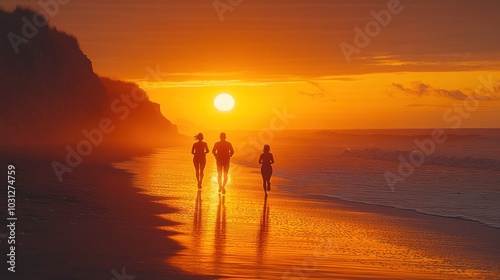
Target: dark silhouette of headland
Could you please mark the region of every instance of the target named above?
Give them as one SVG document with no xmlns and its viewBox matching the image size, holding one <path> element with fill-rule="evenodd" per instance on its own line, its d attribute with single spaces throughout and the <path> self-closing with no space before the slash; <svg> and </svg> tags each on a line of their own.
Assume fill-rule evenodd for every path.
<svg viewBox="0 0 500 280">
<path fill-rule="evenodd" d="M 150 101 L 146 93 L 135 84 L 101 77 L 94 73 L 91 60 L 82 52 L 76 38 L 47 24 L 41 25 L 42 16 L 27 8 L 19 7 L 10 12 L 0 9 L 0 73 L 0 145 L 31 146 L 49 145 L 54 146 L 62 146 L 87 140 L 95 146 L 101 145 L 118 146 L 161 146 L 170 143 L 179 137 L 177 127 L 160 114 L 160 105 Z"/>
</svg>

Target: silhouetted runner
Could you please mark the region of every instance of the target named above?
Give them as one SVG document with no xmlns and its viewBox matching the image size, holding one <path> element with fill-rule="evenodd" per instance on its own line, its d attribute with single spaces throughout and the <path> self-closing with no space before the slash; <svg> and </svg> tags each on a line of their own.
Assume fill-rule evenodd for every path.
<svg viewBox="0 0 500 280">
<path fill-rule="evenodd" d="M 198 189 L 202 189 L 202 182 L 204 175 L 204 170 L 206 163 L 206 154 L 210 152 L 209 151 L 208 146 L 206 142 L 203 142 L 204 137 L 202 133 L 198 133 L 195 137 L 196 142 L 193 144 L 191 152 L 194 156 L 193 159 L 193 163 L 195 167 L 196 173 L 196 177 L 198 184 Z"/>
<path fill-rule="evenodd" d="M 231 143 L 226 141 L 226 134 L 221 132 L 220 137 L 221 141 L 217 142 L 214 146 L 212 152 L 215 155 L 216 159 L 218 175 L 219 192 L 222 192 L 222 195 L 226 193 L 225 187 L 227 183 L 228 179 L 228 172 L 230 164 L 230 157 L 234 154 L 234 150 Z M 224 181 L 222 184 L 222 172 L 224 172 Z"/>
<path fill-rule="evenodd" d="M 260 155 L 259 162 L 261 165 L 261 173 L 263 181 L 263 187 L 265 192 L 265 196 L 267 199 L 268 195 L 267 192 L 271 190 L 271 184 L 270 179 L 272 175 L 273 171 L 272 165 L 274 162 L 273 154 L 271 153 L 270 152 L 270 146 L 268 145 L 264 145 L 263 149 L 263 153 Z"/>
</svg>

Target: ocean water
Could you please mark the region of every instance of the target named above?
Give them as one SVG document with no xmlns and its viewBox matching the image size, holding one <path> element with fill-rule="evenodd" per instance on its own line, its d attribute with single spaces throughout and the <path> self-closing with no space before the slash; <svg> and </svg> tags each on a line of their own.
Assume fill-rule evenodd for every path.
<svg viewBox="0 0 500 280">
<path fill-rule="evenodd" d="M 287 185 L 277 186 L 282 190 L 302 194 L 338 198 L 344 200 L 413 210 L 427 214 L 476 221 L 488 226 L 500 228 L 500 129 L 465 129 L 437 131 L 433 130 L 417 129 L 419 130 L 349 130 L 291 131 L 276 133 L 269 142 L 276 161 L 274 167 L 275 175 L 289 179 Z M 247 135 L 236 142 L 247 149 L 236 150 L 235 161 L 244 165 L 257 166 L 255 156 L 248 149 L 250 143 L 244 139 L 259 139 L 254 131 L 255 137 Z M 256 150 L 258 145 L 253 141 Z"/>
</svg>

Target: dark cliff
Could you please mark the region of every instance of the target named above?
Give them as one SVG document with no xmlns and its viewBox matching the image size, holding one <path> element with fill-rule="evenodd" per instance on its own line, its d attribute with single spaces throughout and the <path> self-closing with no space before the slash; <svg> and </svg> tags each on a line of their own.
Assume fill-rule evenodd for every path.
<svg viewBox="0 0 500 280">
<path fill-rule="evenodd" d="M 118 145 L 158 146 L 172 143 L 179 135 L 176 127 L 161 114 L 159 105 L 150 101 L 145 92 L 139 89 L 135 84 L 102 78 L 94 73 L 90 59 L 82 52 L 75 38 L 50 26 L 32 22 L 34 17 L 41 19 L 33 11 L 23 8 L 18 8 L 11 12 L 0 11 L 0 145 L 65 145 L 78 142 L 85 138 L 83 130 L 99 129 L 103 119 L 110 119 L 114 129 L 105 132 L 103 144 Z M 25 26 L 28 19 L 35 29 Z"/>
</svg>

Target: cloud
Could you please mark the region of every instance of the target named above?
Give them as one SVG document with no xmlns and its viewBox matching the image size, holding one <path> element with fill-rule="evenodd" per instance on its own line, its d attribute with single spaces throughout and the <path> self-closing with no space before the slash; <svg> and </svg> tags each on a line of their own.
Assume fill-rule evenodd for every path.
<svg viewBox="0 0 500 280">
<path fill-rule="evenodd" d="M 425 108 L 429 107 L 440 108 L 449 108 L 449 105 L 430 104 L 425 104 L 413 103 L 414 104 L 409 104 L 405 105 L 406 107 L 413 108 Z M 480 106 L 478 107 L 482 107 L 484 106 Z"/>
<path fill-rule="evenodd" d="M 393 83 L 391 86 L 392 91 L 389 93 L 392 94 L 395 92 L 402 92 L 415 97 L 434 96 L 442 97 L 454 100 L 458 100 L 473 99 L 487 101 L 500 100 L 500 96 L 494 95 L 500 91 L 500 87 L 495 87 L 493 92 L 484 93 L 473 91 L 466 92 L 466 91 L 456 89 L 452 90 L 436 88 L 428 84 L 426 84 L 420 81 L 412 81 L 408 87 L 398 83 Z"/>
<path fill-rule="evenodd" d="M 424 107 L 431 106 L 433 105 L 425 104 L 407 104 L 406 107 Z"/>
<path fill-rule="evenodd" d="M 311 85 L 313 88 L 312 90 L 304 91 L 298 91 L 299 94 L 310 97 L 316 99 L 324 100 L 329 101 L 335 101 L 335 99 L 332 94 L 327 91 L 323 84 L 313 81 L 307 81 L 307 83 Z"/>
</svg>

